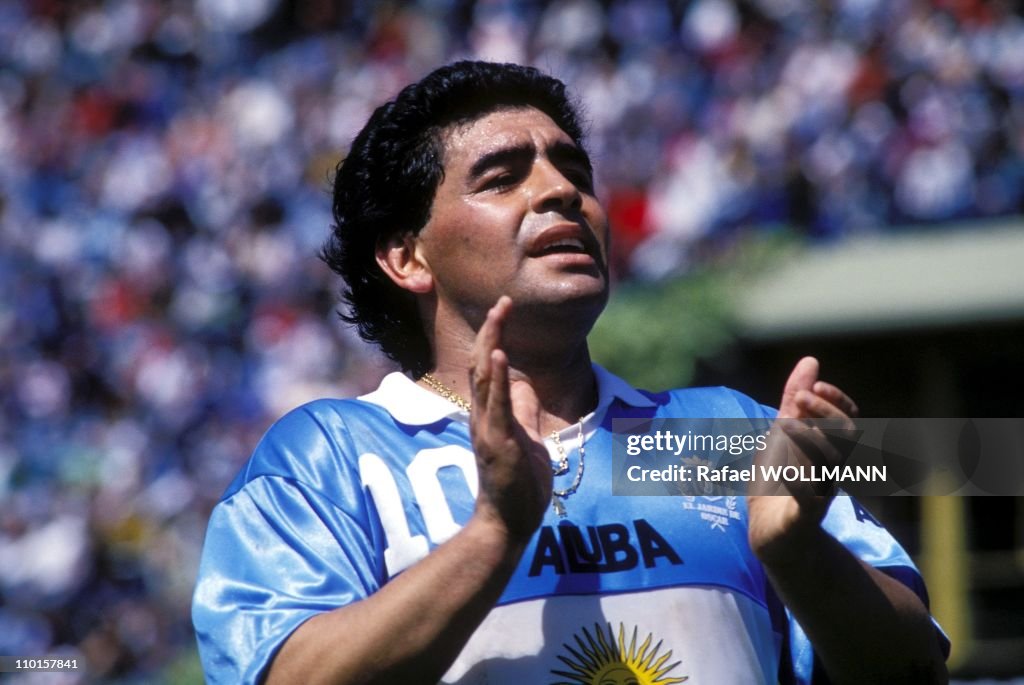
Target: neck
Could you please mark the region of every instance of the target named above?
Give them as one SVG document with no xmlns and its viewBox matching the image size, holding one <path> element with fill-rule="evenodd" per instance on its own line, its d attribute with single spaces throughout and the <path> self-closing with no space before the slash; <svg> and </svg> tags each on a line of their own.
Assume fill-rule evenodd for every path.
<svg viewBox="0 0 1024 685">
<path fill-rule="evenodd" d="M 596 408 L 597 392 L 586 336 L 601 308 L 518 307 L 514 305 L 502 329 L 500 347 L 508 356 L 512 384 L 524 382 L 529 384 L 539 403 L 539 428 L 546 433 L 570 425 Z M 458 395 L 470 401 L 472 396 L 469 375 L 477 333 L 486 315 L 486 310 L 466 312 L 453 310 L 442 302 L 423 312 L 434 357 L 431 374 Z"/>
<path fill-rule="evenodd" d="M 578 345 L 559 354 L 523 354 L 507 349 L 510 363 L 509 375 L 512 383 L 523 382 L 529 383 L 539 402 L 539 427 L 543 435 L 570 425 L 597 408 L 597 386 L 586 342 L 582 340 Z M 471 400 L 469 373 L 471 362 L 471 345 L 439 347 L 431 374 L 452 391 L 466 400 Z"/>
<path fill-rule="evenodd" d="M 581 418 L 595 409 L 598 397 L 596 379 L 594 375 L 588 349 L 585 342 L 576 350 L 559 361 L 547 357 L 543 362 L 533 364 L 511 357 L 510 379 L 514 382 L 519 381 L 528 382 L 537 396 L 541 410 L 540 426 L 544 434 L 577 422 Z"/>
</svg>

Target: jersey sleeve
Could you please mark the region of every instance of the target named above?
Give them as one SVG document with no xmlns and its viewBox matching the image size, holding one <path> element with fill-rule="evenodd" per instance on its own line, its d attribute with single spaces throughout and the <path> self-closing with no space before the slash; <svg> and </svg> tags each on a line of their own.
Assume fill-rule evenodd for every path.
<svg viewBox="0 0 1024 685">
<path fill-rule="evenodd" d="M 313 616 L 367 597 L 380 587 L 382 571 L 362 492 L 354 473 L 346 473 L 343 447 L 310 413 L 301 411 L 283 418 L 260 442 L 247 468 L 211 514 L 193 602 L 193 618 L 203 668 L 209 683 L 258 683 L 280 646 L 299 625 Z M 310 463 L 319 465 L 319 473 L 305 472 Z"/>
<path fill-rule="evenodd" d="M 837 539 L 859 559 L 902 583 L 919 596 L 926 608 L 930 604 L 923 579 L 910 557 L 895 539 L 855 498 L 841 493 L 833 500 L 822 524 L 823 528 Z M 821 685 L 829 681 L 815 656 L 811 643 L 799 624 L 789 615 L 788 646 L 792 677 L 784 679 L 802 685 L 810 684 Z M 948 656 L 950 642 L 933 617 L 937 640 L 944 656 Z"/>
</svg>

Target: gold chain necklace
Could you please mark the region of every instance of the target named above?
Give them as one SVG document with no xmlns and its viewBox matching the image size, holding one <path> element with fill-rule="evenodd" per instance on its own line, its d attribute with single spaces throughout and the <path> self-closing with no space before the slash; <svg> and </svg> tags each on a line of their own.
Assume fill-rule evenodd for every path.
<svg viewBox="0 0 1024 685">
<path fill-rule="evenodd" d="M 424 373 L 420 378 L 434 391 L 440 395 L 445 399 L 453 403 L 464 411 L 469 412 L 471 409 L 471 403 L 460 396 L 439 380 L 430 373 Z"/>
<path fill-rule="evenodd" d="M 569 487 L 562 490 L 553 489 L 552 504 L 559 517 L 563 518 L 567 515 L 564 500 L 576 492 L 581 482 L 585 468 L 585 455 L 583 421 L 582 417 L 578 420 L 579 459 L 577 469 L 573 482 Z M 559 432 L 552 430 L 551 435 L 560 458 L 557 467 L 552 465 L 553 476 L 563 475 L 568 469 L 568 455 L 561 442 Z"/>
<path fill-rule="evenodd" d="M 552 505 L 558 516 L 564 518 L 567 514 L 564 500 L 576 492 L 581 483 L 585 468 L 585 441 L 583 425 L 583 416 L 578 421 L 579 461 L 572 484 L 563 490 L 553 489 L 552 494 Z M 472 406 L 470 402 L 465 399 L 431 374 L 425 372 L 420 378 L 434 391 L 443 398 L 453 403 L 464 411 L 469 412 Z M 568 470 L 568 454 L 561 442 L 559 431 L 552 430 L 550 435 L 559 456 L 558 462 L 551 465 L 553 476 L 559 476 L 565 474 Z"/>
</svg>

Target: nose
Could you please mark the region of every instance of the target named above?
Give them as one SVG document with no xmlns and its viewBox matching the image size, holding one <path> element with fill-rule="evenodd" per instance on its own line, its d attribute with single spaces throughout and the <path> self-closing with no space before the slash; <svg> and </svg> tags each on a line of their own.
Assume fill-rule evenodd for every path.
<svg viewBox="0 0 1024 685">
<path fill-rule="evenodd" d="M 557 166 L 547 159 L 541 159 L 536 162 L 533 171 L 533 208 L 535 212 L 540 213 L 551 211 L 578 211 L 582 206 L 582 195 L 575 183 L 562 172 Z"/>
</svg>

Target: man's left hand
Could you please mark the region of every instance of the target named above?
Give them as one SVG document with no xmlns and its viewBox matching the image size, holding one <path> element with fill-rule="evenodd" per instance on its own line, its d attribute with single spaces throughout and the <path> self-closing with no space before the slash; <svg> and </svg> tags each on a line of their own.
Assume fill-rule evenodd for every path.
<svg viewBox="0 0 1024 685">
<path fill-rule="evenodd" d="M 858 413 L 857 404 L 838 387 L 818 379 L 819 363 L 814 357 L 805 357 L 796 364 L 784 388 L 777 421 L 773 423 L 767 447 L 754 458 L 758 476 L 764 473 L 763 467 L 797 466 L 809 473 L 810 467 L 835 466 L 841 464 L 844 456 L 844 433 L 854 428 L 852 420 Z M 835 485 L 805 479 L 774 482 L 761 479 L 752 483 L 748 494 L 749 542 L 757 557 L 780 559 L 798 551 L 806 534 L 819 526 L 835 493 Z M 828 419 L 828 430 L 805 423 L 804 419 Z"/>
</svg>

